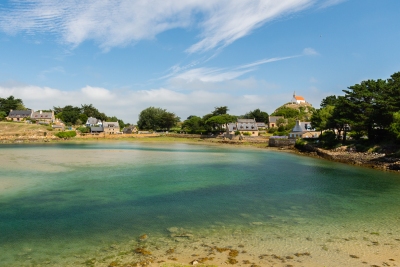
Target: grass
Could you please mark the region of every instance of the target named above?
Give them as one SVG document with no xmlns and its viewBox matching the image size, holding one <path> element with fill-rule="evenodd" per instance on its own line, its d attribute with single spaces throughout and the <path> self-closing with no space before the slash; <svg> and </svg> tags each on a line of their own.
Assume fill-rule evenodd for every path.
<svg viewBox="0 0 400 267">
<path fill-rule="evenodd" d="M 14 122 L 0 122 L 0 135 L 2 135 L 7 134 L 5 135 L 14 134 L 19 134 L 21 135 L 26 133 L 41 132 L 48 132 L 47 127 L 48 129 L 48 126 L 35 124 L 30 124 Z"/>
</svg>

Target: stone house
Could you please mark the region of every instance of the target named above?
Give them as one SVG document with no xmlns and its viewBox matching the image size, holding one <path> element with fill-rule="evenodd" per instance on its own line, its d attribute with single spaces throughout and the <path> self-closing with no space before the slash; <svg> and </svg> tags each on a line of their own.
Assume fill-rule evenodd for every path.
<svg viewBox="0 0 400 267">
<path fill-rule="evenodd" d="M 43 112 L 40 110 L 41 111 L 33 112 L 30 119 L 34 120 L 39 123 L 45 123 L 50 124 L 54 122 L 55 120 L 54 111 L 48 112 Z"/>
<path fill-rule="evenodd" d="M 33 112 L 33 110 L 13 110 L 11 109 L 9 114 L 6 118 L 7 120 L 18 121 L 24 121 L 31 118 L 31 116 Z"/>
<path fill-rule="evenodd" d="M 235 134 L 235 132 L 239 131 L 241 135 L 242 134 L 246 132 L 251 134 L 249 135 L 252 136 L 258 136 L 259 131 L 255 119 L 237 119 L 237 122 L 233 123 L 228 123 L 227 128 L 226 130 L 228 134 Z"/>
<path fill-rule="evenodd" d="M 138 130 L 136 126 L 131 125 L 131 126 L 124 127 L 122 131 L 125 134 L 129 134 L 138 133 Z"/>
<path fill-rule="evenodd" d="M 269 128 L 279 127 L 277 125 L 277 121 L 280 119 L 284 119 L 284 116 L 269 116 L 269 120 L 268 127 Z"/>
<path fill-rule="evenodd" d="M 119 124 L 118 122 L 104 122 L 103 125 L 103 130 L 105 134 L 115 134 L 120 133 L 120 129 Z"/>
</svg>

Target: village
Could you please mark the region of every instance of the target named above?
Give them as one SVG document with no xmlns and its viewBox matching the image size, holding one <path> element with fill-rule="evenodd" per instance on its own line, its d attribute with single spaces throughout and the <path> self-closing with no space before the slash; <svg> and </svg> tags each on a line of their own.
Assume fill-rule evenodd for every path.
<svg viewBox="0 0 400 267">
<path fill-rule="evenodd" d="M 294 140 L 298 138 L 318 138 L 321 133 L 313 128 L 310 121 L 302 121 L 298 119 L 294 121 L 288 122 L 288 118 L 280 115 L 276 116 L 272 114 L 260 121 L 255 118 L 241 118 L 240 116 L 233 119 L 231 117 L 231 122 L 221 124 L 213 125 L 210 132 L 206 133 L 200 132 L 200 136 L 219 137 L 225 140 L 237 140 L 265 138 L 277 139 L 271 144 L 278 142 L 281 146 L 283 138 L 291 140 L 287 144 L 294 144 Z M 169 133 L 167 132 L 183 135 L 193 134 L 195 132 L 189 132 L 184 122 L 175 124 L 174 131 L 169 131 L 165 129 L 158 131 L 154 131 L 154 129 L 146 129 L 140 128 L 136 125 L 125 125 L 122 128 L 119 121 L 108 121 L 93 117 L 88 117 L 85 123 L 74 125 L 69 125 L 56 116 L 54 110 L 40 110 L 36 111 L 28 109 L 24 110 L 15 110 L 11 109 L 9 113 L 5 118 L 5 121 L 26 124 L 33 124 L 46 126 L 46 129 L 55 132 L 76 131 L 80 137 L 89 136 L 132 135 L 132 134 L 149 135 L 158 132 Z M 293 98 L 283 106 L 288 106 L 294 110 L 301 108 L 312 108 L 312 105 L 307 102 L 304 97 L 293 94 Z M 284 135 L 280 134 L 273 136 L 277 132 L 279 127 L 288 126 L 288 124 L 295 125 Z M 312 116 L 310 111 L 306 119 Z M 0 135 L 6 135 L 7 133 L 3 131 Z"/>
</svg>

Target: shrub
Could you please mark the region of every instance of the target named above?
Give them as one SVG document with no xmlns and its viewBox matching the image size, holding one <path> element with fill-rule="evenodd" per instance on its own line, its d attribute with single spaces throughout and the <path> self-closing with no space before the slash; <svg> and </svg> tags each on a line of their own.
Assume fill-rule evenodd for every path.
<svg viewBox="0 0 400 267">
<path fill-rule="evenodd" d="M 269 128 L 268 131 L 268 133 L 275 133 L 278 129 L 275 127 L 271 128 Z"/>
<path fill-rule="evenodd" d="M 327 131 L 322 134 L 319 138 L 323 147 L 328 148 L 333 148 L 339 144 L 339 140 L 336 139 L 336 135 L 334 132 L 330 131 Z"/>
<path fill-rule="evenodd" d="M 249 132 L 243 132 L 243 135 L 247 136 L 251 136 L 251 133 Z"/>
<path fill-rule="evenodd" d="M 54 135 L 60 138 L 71 138 L 76 136 L 76 131 L 67 131 L 63 132 L 59 132 Z"/>
<path fill-rule="evenodd" d="M 235 135 L 240 135 L 240 131 L 235 131 Z"/>
<path fill-rule="evenodd" d="M 77 130 L 78 130 L 82 133 L 89 133 L 90 132 L 90 128 L 89 127 L 85 127 L 81 126 L 82 127 L 78 127 Z"/>
</svg>

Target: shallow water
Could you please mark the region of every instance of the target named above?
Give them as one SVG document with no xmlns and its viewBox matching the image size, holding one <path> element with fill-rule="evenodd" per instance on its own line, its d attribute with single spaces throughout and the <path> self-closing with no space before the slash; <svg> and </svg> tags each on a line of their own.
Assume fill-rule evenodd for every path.
<svg viewBox="0 0 400 267">
<path fill-rule="evenodd" d="M 121 250 L 135 245 L 139 236 L 145 233 L 154 241 L 154 245 L 166 249 L 178 241 L 188 243 L 205 242 L 226 245 L 231 243 L 244 244 L 248 250 L 261 253 L 269 251 L 283 255 L 308 250 L 313 256 L 313 262 L 327 266 L 336 266 L 341 259 L 341 253 L 356 253 L 370 263 L 377 258 L 382 263 L 380 251 L 385 250 L 390 252 L 392 257 L 398 256 L 400 241 L 400 175 L 388 173 L 284 153 L 271 151 L 183 144 L 91 143 L 1 146 L 0 154 L 0 266 L 69 266 L 82 265 L 88 259 L 115 253 L 109 249 L 119 245 Z M 194 235 L 195 239 L 175 240 L 166 229 L 172 227 L 180 228 Z M 363 266 L 361 260 L 354 264 L 349 256 L 341 263 Z M 371 256 L 371 251 L 378 254 Z"/>
</svg>

